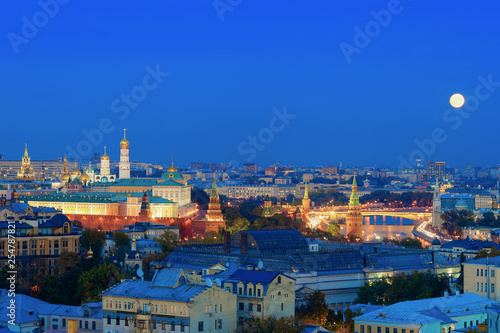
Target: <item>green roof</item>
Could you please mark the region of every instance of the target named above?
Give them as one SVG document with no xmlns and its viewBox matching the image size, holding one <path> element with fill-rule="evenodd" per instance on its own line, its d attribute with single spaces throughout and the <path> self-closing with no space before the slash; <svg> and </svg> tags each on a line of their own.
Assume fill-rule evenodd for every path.
<svg viewBox="0 0 500 333">
<path fill-rule="evenodd" d="M 156 185 L 158 180 L 156 178 L 136 179 L 130 178 L 132 179 L 120 179 L 112 184 L 109 185 L 112 186 L 137 186 L 150 187 Z"/>
</svg>

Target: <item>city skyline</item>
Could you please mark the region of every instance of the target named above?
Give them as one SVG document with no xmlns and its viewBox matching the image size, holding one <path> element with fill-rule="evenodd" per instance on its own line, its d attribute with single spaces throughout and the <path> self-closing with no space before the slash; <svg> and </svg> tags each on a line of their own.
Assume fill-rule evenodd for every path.
<svg viewBox="0 0 500 333">
<path fill-rule="evenodd" d="M 46 8 L 35 2 L 26 6 L 10 1 L 0 20 L 0 31 L 5 35 L 1 44 L 4 79 L 1 84 L 4 100 L 3 120 L 6 125 L 0 151 L 5 159 L 20 159 L 26 141 L 33 159 L 54 159 L 67 153 L 69 158 L 87 159 L 107 145 L 111 158 L 118 161 L 122 128 L 127 128 L 131 146 L 130 159 L 167 164 L 173 154 L 177 164 L 186 166 L 193 161 L 267 165 L 276 162 L 294 165 L 371 165 L 397 167 L 417 156 L 459 167 L 472 160 L 478 165 L 493 166 L 499 162 L 491 152 L 490 136 L 498 119 L 500 74 L 497 60 L 500 49 L 491 42 L 497 35 L 495 11 L 500 5 L 495 3 L 472 4 L 465 1 L 433 4 L 433 11 L 426 3 L 405 1 L 331 4 L 323 0 L 307 8 L 295 3 L 283 4 L 256 2 L 221 8 L 209 1 L 195 6 L 178 3 L 153 3 L 147 7 L 131 2 L 120 8 L 110 5 L 94 2 L 85 5 L 63 1 L 55 8 Z M 461 109 L 452 109 L 448 100 L 453 93 L 462 93 L 468 103 Z"/>
</svg>

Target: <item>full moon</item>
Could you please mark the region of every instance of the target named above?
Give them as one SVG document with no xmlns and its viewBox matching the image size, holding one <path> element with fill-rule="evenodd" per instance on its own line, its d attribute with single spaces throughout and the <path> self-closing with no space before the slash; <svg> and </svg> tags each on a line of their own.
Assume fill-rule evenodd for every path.
<svg viewBox="0 0 500 333">
<path fill-rule="evenodd" d="M 459 108 L 463 106 L 465 102 L 465 100 L 464 96 L 458 93 L 454 94 L 450 97 L 450 102 L 451 106 L 455 108 Z"/>
</svg>

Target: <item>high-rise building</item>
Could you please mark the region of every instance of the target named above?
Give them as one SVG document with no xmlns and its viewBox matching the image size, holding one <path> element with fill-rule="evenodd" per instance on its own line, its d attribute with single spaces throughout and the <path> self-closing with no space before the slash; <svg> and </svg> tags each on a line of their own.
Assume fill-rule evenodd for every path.
<svg viewBox="0 0 500 333">
<path fill-rule="evenodd" d="M 357 190 L 356 175 L 354 174 L 352 187 L 352 191 L 349 204 L 348 214 L 346 220 L 346 236 L 349 237 L 353 235 L 355 236 L 362 237 L 362 224 L 363 218 L 361 213 L 360 208 L 359 198 Z"/>
<path fill-rule="evenodd" d="M 475 172 L 474 163 L 472 162 L 470 163 L 466 163 L 465 166 L 464 173 L 463 171 L 463 176 L 467 178 L 475 178 Z"/>
<path fill-rule="evenodd" d="M 427 181 L 430 181 L 437 178 L 442 179 L 444 179 L 445 173 L 445 162 L 433 162 L 429 160 L 427 162 Z"/>
<path fill-rule="evenodd" d="M 246 171 L 256 173 L 257 173 L 258 169 L 257 164 L 251 163 L 246 163 L 245 165 L 244 163 L 243 170 Z"/>
<path fill-rule="evenodd" d="M 121 150 L 120 151 L 119 174 L 119 179 L 130 179 L 130 172 L 129 151 L 129 142 L 126 138 L 126 129 L 124 129 L 124 137 L 122 141 L 120 143 Z"/>
</svg>

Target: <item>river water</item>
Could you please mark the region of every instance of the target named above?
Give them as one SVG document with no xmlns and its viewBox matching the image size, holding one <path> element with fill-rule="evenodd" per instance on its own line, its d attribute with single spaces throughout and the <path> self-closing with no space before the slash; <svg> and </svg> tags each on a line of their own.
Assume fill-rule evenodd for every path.
<svg viewBox="0 0 500 333">
<path fill-rule="evenodd" d="M 409 219 L 397 217 L 383 216 L 363 216 L 363 238 L 366 242 L 380 240 L 386 237 L 390 239 L 394 238 L 400 240 L 407 237 L 415 238 L 412 232 L 414 221 Z"/>
</svg>

